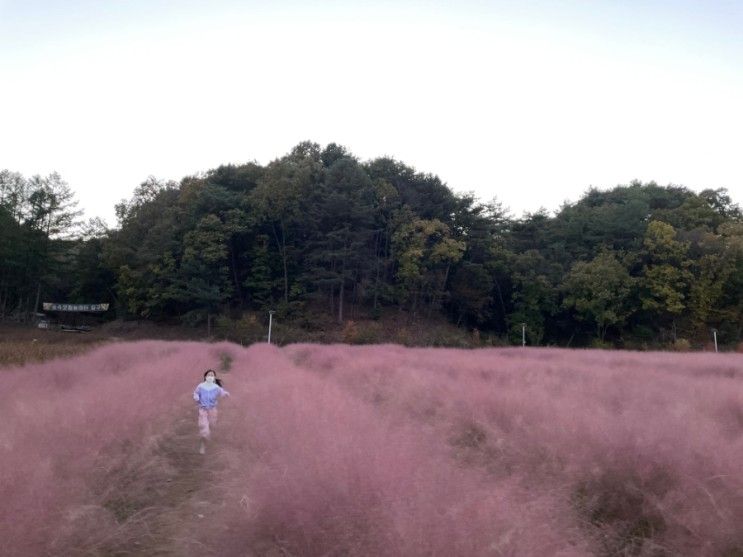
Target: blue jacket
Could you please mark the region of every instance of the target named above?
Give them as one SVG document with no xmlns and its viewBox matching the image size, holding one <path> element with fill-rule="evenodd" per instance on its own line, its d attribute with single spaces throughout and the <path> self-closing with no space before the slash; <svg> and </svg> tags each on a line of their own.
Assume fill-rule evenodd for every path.
<svg viewBox="0 0 743 557">
<path fill-rule="evenodd" d="M 229 396 L 229 392 L 219 386 L 215 383 L 209 383 L 205 381 L 199 384 L 196 388 L 193 395 L 194 400 L 198 403 L 200 408 L 207 409 L 212 409 L 216 407 L 218 398 L 222 396 Z"/>
</svg>

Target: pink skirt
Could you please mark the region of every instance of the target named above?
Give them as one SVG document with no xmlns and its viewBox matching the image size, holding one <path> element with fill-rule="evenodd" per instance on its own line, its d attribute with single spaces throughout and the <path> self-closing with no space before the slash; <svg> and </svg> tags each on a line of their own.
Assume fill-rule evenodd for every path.
<svg viewBox="0 0 743 557">
<path fill-rule="evenodd" d="M 210 426 L 216 425 L 218 416 L 217 407 L 210 409 L 199 408 L 198 419 L 199 431 L 201 438 L 209 439 L 210 435 Z"/>
</svg>

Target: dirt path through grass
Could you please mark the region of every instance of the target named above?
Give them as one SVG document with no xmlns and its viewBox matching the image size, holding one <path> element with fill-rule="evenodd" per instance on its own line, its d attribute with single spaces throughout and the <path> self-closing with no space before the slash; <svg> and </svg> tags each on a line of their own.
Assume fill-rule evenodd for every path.
<svg viewBox="0 0 743 557">
<path fill-rule="evenodd" d="M 157 528 L 152 537 L 150 546 L 137 551 L 133 554 L 150 555 L 166 555 L 183 556 L 212 554 L 199 540 L 201 530 L 208 525 L 212 507 L 219 504 L 218 494 L 210 482 L 210 478 L 213 472 L 223 467 L 221 459 L 224 450 L 218 446 L 219 434 L 215 431 L 215 437 L 208 449 L 207 454 L 202 455 L 197 452 L 198 440 L 196 420 L 196 412 L 192 406 L 175 422 L 172 434 L 162 439 L 157 452 L 172 465 L 171 472 L 165 480 L 166 485 L 156 504 L 162 509 L 155 521 Z"/>
<path fill-rule="evenodd" d="M 100 502 L 99 506 L 90 505 L 80 509 L 69 529 L 58 541 L 55 549 L 64 550 L 67 555 L 150 556 L 207 556 L 219 554 L 216 550 L 205 545 L 202 539 L 214 538 L 221 526 L 209 521 L 215 510 L 224 504 L 224 490 L 211 478 L 225 468 L 229 449 L 224 443 L 227 436 L 221 435 L 220 428 L 215 428 L 213 439 L 204 456 L 198 453 L 199 442 L 195 408 L 189 404 L 162 434 L 152 436 L 139 447 L 124 447 L 124 457 L 119 446 L 117 461 L 110 461 L 104 454 L 100 460 L 107 466 L 99 480 L 100 484 L 96 489 Z M 103 537 L 97 537 L 95 525 L 103 522 L 115 527 L 98 529 L 108 533 Z"/>
</svg>

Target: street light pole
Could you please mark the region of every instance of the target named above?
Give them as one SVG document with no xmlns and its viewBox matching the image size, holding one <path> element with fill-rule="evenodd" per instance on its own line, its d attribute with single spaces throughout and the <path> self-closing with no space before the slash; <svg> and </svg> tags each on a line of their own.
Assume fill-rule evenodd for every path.
<svg viewBox="0 0 743 557">
<path fill-rule="evenodd" d="M 272 320 L 272 316 L 274 312 L 274 310 L 269 310 L 269 321 L 268 340 L 268 344 L 271 344 L 271 338 Z"/>
</svg>

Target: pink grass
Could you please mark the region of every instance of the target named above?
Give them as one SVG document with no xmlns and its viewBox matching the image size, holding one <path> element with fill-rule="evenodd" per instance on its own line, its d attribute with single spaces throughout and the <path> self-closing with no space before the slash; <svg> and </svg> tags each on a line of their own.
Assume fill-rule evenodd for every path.
<svg viewBox="0 0 743 557">
<path fill-rule="evenodd" d="M 741 355 L 639 353 L 545 349 L 410 349 L 389 345 L 364 347 L 296 345 L 281 349 L 258 344 L 245 350 L 233 345 L 144 342 L 105 347 L 78 358 L 2 371 L 0 448 L 2 452 L 0 529 L 3 539 L 17 540 L 14 555 L 32 555 L 48 550 L 68 523 L 70 514 L 102 503 L 94 482 L 104 468 L 114 468 L 128 441 L 138 445 L 165 434 L 176 417 L 190 411 L 189 395 L 205 367 L 215 367 L 225 350 L 233 357 L 232 370 L 224 376 L 232 397 L 223 404 L 217 438 L 206 456 L 213 465 L 206 481 L 219 500 L 211 503 L 208 524 L 185 518 L 182 528 L 198 538 L 200 554 L 389 555 L 520 555 L 664 554 L 731 555 L 743 549 L 743 363 Z M 99 522 L 102 529 L 121 527 L 110 516 Z"/>
<path fill-rule="evenodd" d="M 5 540 L 13 540 L 11 554 L 39 556 L 60 530 L 66 518 L 76 513 L 79 505 L 100 503 L 92 492 L 99 468 L 114 464 L 127 450 L 127 444 L 142 445 L 165 424 L 176 409 L 188 402 L 200 370 L 214 361 L 202 345 L 182 343 L 139 342 L 104 347 L 77 358 L 37 364 L 1 371 L 4 388 L 0 397 L 2 468 L 0 472 L 0 536 Z"/>
</svg>

